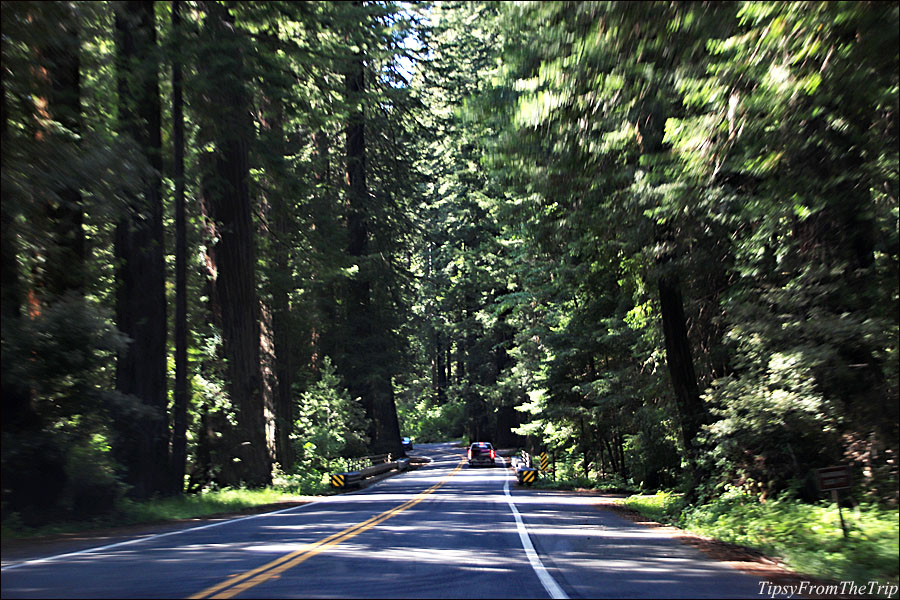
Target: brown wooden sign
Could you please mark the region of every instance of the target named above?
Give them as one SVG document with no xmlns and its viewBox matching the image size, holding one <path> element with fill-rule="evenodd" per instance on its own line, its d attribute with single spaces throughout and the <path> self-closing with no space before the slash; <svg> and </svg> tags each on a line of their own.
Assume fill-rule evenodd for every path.
<svg viewBox="0 0 900 600">
<path fill-rule="evenodd" d="M 835 466 L 816 470 L 820 490 L 824 491 L 842 489 L 851 487 L 850 480 L 850 474 L 848 466 Z"/>
</svg>

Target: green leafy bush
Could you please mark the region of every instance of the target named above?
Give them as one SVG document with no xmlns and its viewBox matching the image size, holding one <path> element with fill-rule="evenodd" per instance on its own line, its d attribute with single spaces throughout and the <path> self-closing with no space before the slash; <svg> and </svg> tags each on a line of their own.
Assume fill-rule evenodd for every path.
<svg viewBox="0 0 900 600">
<path fill-rule="evenodd" d="M 849 536 L 843 537 L 837 506 L 832 503 L 808 504 L 792 499 L 778 500 L 762 503 L 754 496 L 732 491 L 712 503 L 688 509 L 683 513 L 681 522 L 687 529 L 722 540 L 752 547 L 781 558 L 795 570 L 821 577 L 842 580 L 862 580 L 875 579 L 898 581 L 898 512 L 869 504 L 861 504 L 843 513 Z"/>
<path fill-rule="evenodd" d="M 416 442 L 424 443 L 444 441 L 461 437 L 465 429 L 465 408 L 463 403 L 459 402 L 449 401 L 445 404 L 433 405 L 430 398 L 424 398 L 415 405 L 415 409 L 401 415 L 401 419 L 404 424 L 404 433 L 414 438 Z"/>
</svg>

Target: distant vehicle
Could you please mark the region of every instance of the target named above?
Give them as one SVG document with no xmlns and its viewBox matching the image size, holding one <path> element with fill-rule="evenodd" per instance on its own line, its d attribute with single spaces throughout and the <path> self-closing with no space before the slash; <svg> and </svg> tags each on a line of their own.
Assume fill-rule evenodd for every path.
<svg viewBox="0 0 900 600">
<path fill-rule="evenodd" d="M 482 465 L 495 466 L 495 451 L 490 442 L 477 442 L 472 443 L 468 451 L 468 466 Z"/>
<path fill-rule="evenodd" d="M 413 450 L 413 445 L 410 437 L 402 437 L 401 439 L 401 443 L 404 450 Z"/>
</svg>

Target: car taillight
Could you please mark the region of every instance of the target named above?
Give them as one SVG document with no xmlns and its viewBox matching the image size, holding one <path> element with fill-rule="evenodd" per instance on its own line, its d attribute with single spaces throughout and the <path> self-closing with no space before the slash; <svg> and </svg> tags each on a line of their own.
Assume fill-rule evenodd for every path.
<svg viewBox="0 0 900 600">
<path fill-rule="evenodd" d="M 495 453 L 493 449 L 491 449 L 490 452 L 491 459 L 494 459 L 495 457 Z"/>
<path fill-rule="evenodd" d="M 468 457 L 466 458 L 471 459 L 472 457 L 472 452 L 471 447 L 468 451 Z"/>
</svg>

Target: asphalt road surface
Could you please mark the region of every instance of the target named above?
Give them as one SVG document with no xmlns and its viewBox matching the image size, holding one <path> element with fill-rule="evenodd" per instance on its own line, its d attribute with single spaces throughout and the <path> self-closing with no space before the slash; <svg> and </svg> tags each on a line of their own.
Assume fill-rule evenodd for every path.
<svg viewBox="0 0 900 600">
<path fill-rule="evenodd" d="M 167 530 L 96 547 L 84 547 L 49 556 L 3 558 L 2 598 L 641 598 L 757 598 L 761 589 L 758 580 L 715 561 L 663 533 L 633 523 L 594 506 L 584 496 L 519 487 L 510 468 L 470 468 L 464 464 L 464 449 L 445 444 L 417 444 L 414 454 L 430 457 L 434 461 L 413 471 L 391 477 L 358 492 L 326 497 L 312 503 L 271 513 Z"/>
</svg>

